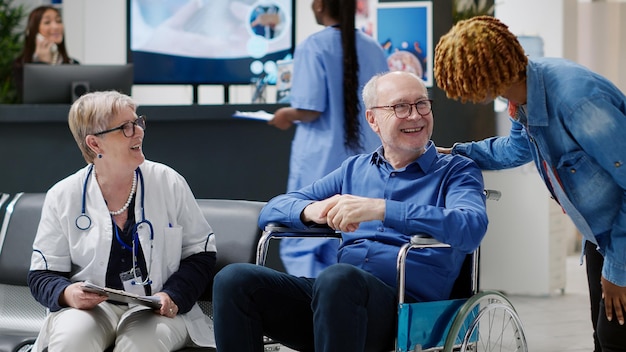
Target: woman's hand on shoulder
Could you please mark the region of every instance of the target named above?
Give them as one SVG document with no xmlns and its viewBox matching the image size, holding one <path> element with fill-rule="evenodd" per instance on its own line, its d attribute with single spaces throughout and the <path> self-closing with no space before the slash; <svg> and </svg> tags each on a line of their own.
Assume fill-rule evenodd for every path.
<svg viewBox="0 0 626 352">
<path fill-rule="evenodd" d="M 445 154 L 451 154 L 452 150 L 452 148 L 438 147 L 436 147 L 438 153 Z"/>
</svg>

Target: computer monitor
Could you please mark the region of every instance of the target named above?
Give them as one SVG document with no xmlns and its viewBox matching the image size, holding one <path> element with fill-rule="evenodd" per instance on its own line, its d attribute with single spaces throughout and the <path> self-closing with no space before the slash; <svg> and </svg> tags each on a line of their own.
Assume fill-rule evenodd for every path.
<svg viewBox="0 0 626 352">
<path fill-rule="evenodd" d="M 160 1 L 146 0 L 128 0 L 128 61 L 135 64 L 134 79 L 135 84 L 248 84 L 258 82 L 261 78 L 264 84 L 276 84 L 277 61 L 292 58 L 295 46 L 295 0 L 164 0 Z"/>
<path fill-rule="evenodd" d="M 94 91 L 115 90 L 130 95 L 133 82 L 133 64 L 113 65 L 58 65 L 36 64 L 25 64 L 23 75 L 23 104 L 70 104 L 84 93 Z"/>
</svg>

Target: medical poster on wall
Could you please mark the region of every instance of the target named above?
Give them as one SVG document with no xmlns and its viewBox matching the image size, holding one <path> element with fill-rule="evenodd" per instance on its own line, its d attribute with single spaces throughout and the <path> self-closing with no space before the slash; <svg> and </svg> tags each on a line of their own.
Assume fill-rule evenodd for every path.
<svg viewBox="0 0 626 352">
<path fill-rule="evenodd" d="M 385 2 L 379 1 L 376 7 L 375 32 L 375 37 L 386 52 L 390 70 L 399 70 L 412 72 L 423 78 L 427 87 L 433 87 L 433 66 L 432 55 L 433 51 L 432 16 L 432 1 L 403 1 Z"/>
</svg>

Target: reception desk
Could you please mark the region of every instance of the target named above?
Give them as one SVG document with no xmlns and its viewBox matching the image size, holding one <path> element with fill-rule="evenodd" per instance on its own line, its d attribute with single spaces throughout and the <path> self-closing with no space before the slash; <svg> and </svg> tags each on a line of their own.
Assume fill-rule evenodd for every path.
<svg viewBox="0 0 626 352">
<path fill-rule="evenodd" d="M 286 190 L 291 142 L 295 128 L 283 131 L 269 125 L 263 121 L 232 118 L 234 111 L 251 111 L 264 110 L 272 113 L 284 105 L 268 104 L 227 104 L 220 105 L 139 106 L 137 113 L 147 115 L 147 128 L 143 147 L 146 158 L 169 165 L 182 174 L 187 180 L 197 198 L 245 199 L 265 201 Z M 86 164 L 70 132 L 67 122 L 69 105 L 0 105 L 0 192 L 44 192 L 57 181 L 67 176 Z M 495 129 L 493 105 L 481 105 L 463 104 L 445 99 L 445 94 L 438 90 L 432 90 L 431 95 L 435 100 L 433 107 L 435 125 L 432 138 L 437 145 L 448 146 L 458 141 L 476 140 L 494 135 Z"/>
<path fill-rule="evenodd" d="M 169 165 L 182 174 L 187 180 L 197 198 L 217 198 L 242 199 L 266 201 L 273 196 L 286 191 L 290 146 L 294 130 L 282 131 L 262 121 L 233 118 L 232 114 L 237 110 L 244 111 L 266 110 L 273 113 L 280 105 L 268 104 L 264 105 L 200 105 L 178 106 L 140 106 L 136 112 L 147 116 L 147 126 L 143 149 L 146 158 Z M 58 181 L 84 166 L 85 162 L 72 136 L 67 123 L 69 105 L 0 105 L 0 192 L 44 192 Z"/>
</svg>

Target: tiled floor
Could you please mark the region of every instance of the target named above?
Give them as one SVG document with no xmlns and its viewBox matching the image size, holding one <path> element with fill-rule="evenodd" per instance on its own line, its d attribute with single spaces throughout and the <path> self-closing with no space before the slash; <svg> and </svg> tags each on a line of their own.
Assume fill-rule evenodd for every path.
<svg viewBox="0 0 626 352">
<path fill-rule="evenodd" d="M 556 295 L 548 297 L 518 296 L 509 297 L 522 320 L 529 347 L 529 352 L 552 352 L 563 351 L 574 352 L 593 351 L 592 329 L 590 319 L 588 293 L 584 266 L 578 266 L 579 256 L 567 257 L 567 282 L 565 292 L 561 295 Z"/>
<path fill-rule="evenodd" d="M 578 266 L 579 256 L 567 257 L 567 282 L 565 292 L 548 297 L 526 296 L 509 296 L 522 321 L 530 352 L 593 352 L 592 330 L 590 320 L 588 294 L 584 266 Z M 294 350 L 282 347 L 279 352 L 289 352 Z"/>
</svg>

